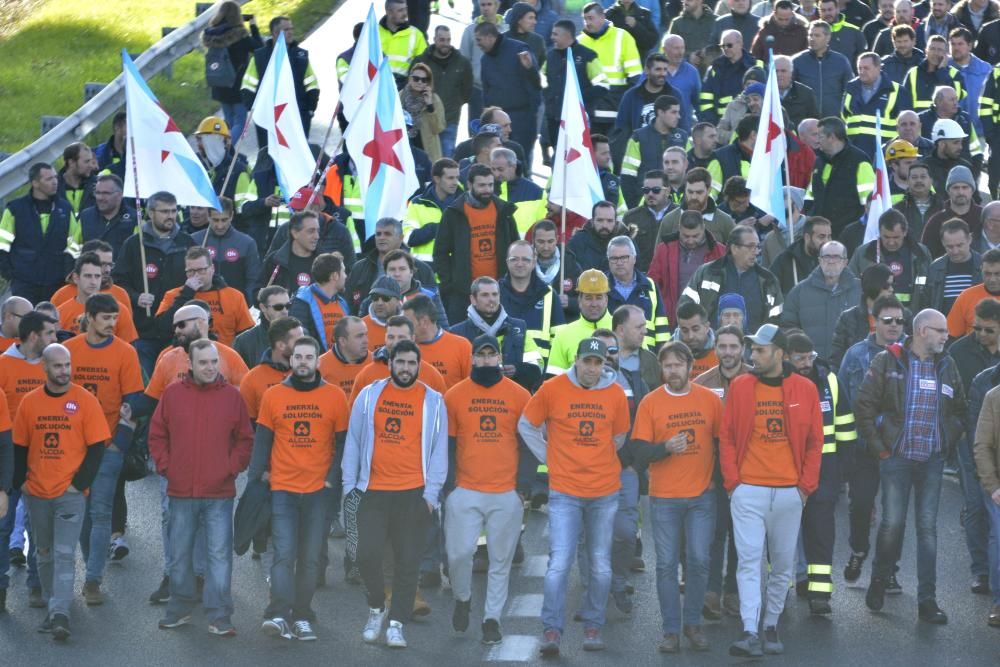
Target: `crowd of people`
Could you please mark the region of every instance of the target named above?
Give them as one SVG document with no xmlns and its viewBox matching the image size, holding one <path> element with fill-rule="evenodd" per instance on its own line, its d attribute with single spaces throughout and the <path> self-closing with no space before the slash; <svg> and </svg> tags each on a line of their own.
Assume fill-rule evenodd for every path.
<svg viewBox="0 0 1000 667">
<path fill-rule="evenodd" d="M 404 648 L 404 624 L 431 610 L 418 591 L 450 582 L 457 633 L 481 617 L 482 642 L 497 645 L 513 566 L 521 562 L 525 511 L 546 511 L 549 555 L 543 590 L 541 654 L 558 656 L 566 627 L 569 577 L 575 558 L 584 592 L 575 613 L 585 650 L 602 650 L 607 606 L 632 613 L 632 573 L 653 547 L 664 653 L 711 649 L 702 624 L 731 615 L 743 625 L 728 653 L 751 657 L 784 652 L 778 625 L 791 587 L 817 616 L 835 613 L 835 567 L 852 584 L 872 556 L 865 602 L 875 612 L 903 589 L 897 578 L 910 496 L 914 497 L 918 618 L 933 625 L 949 622 L 936 593 L 937 515 L 944 474 L 959 476 L 972 594 L 993 597 L 987 625 L 1000 628 L 1000 202 L 1000 8 L 994 0 L 881 0 L 872 8 L 861 0 L 720 0 L 577 2 L 479 0 L 456 49 L 446 25 L 427 35 L 432 3 L 386 0 L 378 36 L 397 80 L 419 181 L 403 219 L 367 220 L 351 155 L 318 156 L 323 184 L 282 194 L 263 132 L 253 165 L 235 149 L 276 38 L 286 36 L 303 128 L 308 132 L 321 90 L 288 17 L 271 19 L 267 42 L 234 2 L 223 2 L 203 38 L 211 63 L 229 64 L 209 80 L 223 114 L 201 121 L 190 141 L 220 193 L 221 210 L 184 206 L 166 189 L 138 203 L 122 191 L 128 125 L 119 113 L 107 143 L 67 145 L 61 166 L 31 165 L 28 193 L 8 203 L 0 220 L 0 273 L 10 286 L 0 316 L 0 608 L 5 608 L 12 566 L 27 566 L 28 605 L 47 610 L 40 631 L 67 640 L 73 597 L 101 606 L 106 565 L 128 557 L 126 484 L 154 471 L 160 481 L 163 573 L 149 603 L 166 606 L 159 628 L 188 625 L 200 603 L 212 635 L 233 637 L 233 554 L 268 555 L 270 597 L 260 604 L 261 632 L 284 639 L 316 640 L 313 594 L 328 579 L 330 536 L 345 539 L 344 579 L 363 588 L 368 610 L 362 641 Z M 587 218 L 561 208 L 534 179 L 533 160 L 553 163 L 568 59 L 576 69 L 603 194 Z M 747 180 L 772 58 L 788 142 L 784 221 L 752 205 Z M 892 209 L 867 222 L 879 152 L 888 166 Z M 834 514 L 846 486 L 850 533 L 837 543 Z M 485 600 L 472 600 L 472 573 L 487 572 Z M 336 59 L 338 79 L 346 75 L 354 47 Z M 86 566 L 81 590 L 75 579 L 77 543 Z"/>
</svg>

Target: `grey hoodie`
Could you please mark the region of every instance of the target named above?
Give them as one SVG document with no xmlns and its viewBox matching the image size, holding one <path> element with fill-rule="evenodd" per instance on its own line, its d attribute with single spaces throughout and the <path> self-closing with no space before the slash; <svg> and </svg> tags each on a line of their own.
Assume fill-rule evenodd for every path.
<svg viewBox="0 0 1000 667">
<path fill-rule="evenodd" d="M 530 450 L 542 464 L 546 463 L 547 439 L 547 430 L 545 422 L 539 426 L 534 425 L 522 415 L 518 423 L 518 432 Z M 606 366 L 597 384 L 590 389 L 597 390 L 606 388 L 617 383 L 618 378 L 617 371 Z M 582 387 L 576 375 L 575 365 L 567 371 L 566 375 L 577 387 Z M 615 448 L 620 449 L 625 443 L 627 434 L 615 434 Z"/>
</svg>

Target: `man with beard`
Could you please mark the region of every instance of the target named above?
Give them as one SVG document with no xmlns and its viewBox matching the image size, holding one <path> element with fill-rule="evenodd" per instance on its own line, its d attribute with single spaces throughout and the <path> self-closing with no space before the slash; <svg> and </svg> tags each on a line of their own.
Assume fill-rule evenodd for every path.
<svg viewBox="0 0 1000 667">
<path fill-rule="evenodd" d="M 317 639 L 312 626 L 316 619 L 310 604 L 320 577 L 320 555 L 328 530 L 327 509 L 338 485 L 348 419 L 347 398 L 340 388 L 323 380 L 318 370 L 321 347 L 315 339 L 305 335 L 292 344 L 290 358 L 292 375 L 265 392 L 261 404 L 248 478 L 261 480 L 271 488 L 271 534 L 275 553 L 270 575 L 270 598 L 261 628 L 267 635 L 304 641 Z"/>
<path fill-rule="evenodd" d="M 676 306 L 682 290 L 688 283 L 694 272 L 701 266 L 725 255 L 726 247 L 705 229 L 705 222 L 700 213 L 696 211 L 685 211 L 680 217 L 677 232 L 663 239 L 656 247 L 649 269 L 649 277 L 655 281 L 663 298 L 664 309 L 669 322 L 676 322 Z"/>
<path fill-rule="evenodd" d="M 129 294 L 136 327 L 140 337 L 135 345 L 144 371 L 151 375 L 157 358 L 169 338 L 161 336 L 154 317 L 166 292 L 185 282 L 185 251 L 196 244 L 188 234 L 182 232 L 177 223 L 177 199 L 172 193 L 162 191 L 153 194 L 146 200 L 146 212 L 150 221 L 143 224 L 142 233 L 133 235 L 125 241 L 116 259 L 113 274 L 116 283 L 122 286 Z M 144 245 L 146 262 L 142 261 L 139 243 Z"/>
<path fill-rule="evenodd" d="M 496 338 L 501 347 L 503 374 L 527 389 L 534 389 L 540 380 L 543 360 L 534 338 L 528 336 L 528 326 L 523 320 L 510 316 L 501 304 L 499 282 L 491 278 L 483 277 L 474 280 L 470 289 L 470 304 L 467 309 L 467 319 L 451 326 L 448 330 L 472 343 L 483 334 Z"/>
<path fill-rule="evenodd" d="M 390 378 L 376 381 L 363 389 L 353 404 L 342 466 L 344 503 L 356 503 L 358 532 L 357 560 L 367 593 L 369 616 L 361 636 L 367 644 L 379 641 L 387 615 L 386 644 L 392 648 L 405 648 L 407 643 L 403 633 L 403 622 L 410 618 L 416 594 L 420 558 L 426 536 L 429 517 L 438 507 L 448 468 L 448 416 L 442 395 L 419 381 L 420 349 L 413 341 L 399 341 L 389 353 Z M 393 561 L 392 604 L 387 611 L 384 583 L 383 559 L 387 542 L 392 543 Z"/>
<path fill-rule="evenodd" d="M 473 345 L 471 376 L 450 389 L 445 396 L 449 428 L 450 476 L 456 486 L 446 499 L 445 536 L 450 578 L 455 602 L 452 624 L 455 631 L 464 632 L 468 628 L 471 603 L 471 584 L 473 560 L 481 534 L 485 533 L 489 556 L 489 571 L 482 628 L 483 644 L 497 644 L 503 641 L 499 621 L 507 596 L 510 572 L 523 521 L 523 499 L 527 494 L 537 462 L 517 435 L 517 423 L 530 397 L 527 391 L 503 374 L 501 343 L 490 334 L 476 336 Z"/>
<path fill-rule="evenodd" d="M 43 598 L 47 604 L 47 614 L 39 631 L 51 633 L 54 640 L 63 642 L 70 637 L 69 616 L 74 592 L 75 552 L 86 510 L 87 493 L 98 472 L 105 445 L 111 436 L 98 398 L 79 385 L 72 383 L 72 365 L 70 352 L 63 345 L 51 344 L 42 353 L 46 384 L 34 390 L 21 401 L 13 422 L 12 436 L 15 456 L 13 488 L 22 489 L 32 529 L 31 538 L 35 544 Z M 120 447 L 129 431 L 122 428 L 122 436 L 115 444 Z M 55 423 L 62 428 L 53 431 Z"/>
<path fill-rule="evenodd" d="M 701 215 L 705 222 L 706 229 L 712 233 L 717 241 L 726 242 L 735 225 L 731 216 L 717 208 L 715 200 L 711 195 L 713 180 L 711 173 L 705 168 L 696 167 L 689 170 L 684 177 L 684 196 L 678 203 L 678 207 L 673 209 L 664 216 L 660 226 L 659 237 L 662 241 L 677 231 L 682 213 L 693 210 Z M 676 150 L 672 147 L 668 152 Z"/>
<path fill-rule="evenodd" d="M 806 219 L 801 229 L 802 236 L 789 247 L 785 248 L 770 265 L 769 269 L 779 281 L 783 293 L 787 295 L 797 283 L 805 279 L 814 270 L 819 266 L 819 257 L 820 249 L 824 244 L 832 239 L 831 223 L 823 217 L 813 216 Z"/>
<path fill-rule="evenodd" d="M 157 361 L 145 393 L 146 400 L 138 416 L 143 416 L 152 412 L 168 386 L 172 385 L 187 377 L 191 367 L 189 349 L 194 341 L 209 340 L 209 312 L 207 307 L 188 302 L 173 314 L 174 347 L 162 355 Z M 161 478 L 161 527 L 163 538 L 165 566 L 163 578 L 159 587 L 149 598 L 151 604 L 162 604 L 170 598 L 170 581 L 168 567 L 170 560 L 170 551 L 168 529 L 169 509 L 166 478 Z M 237 353 L 226 345 L 214 343 L 218 375 L 237 388 L 248 372 L 248 368 Z M 199 536 L 194 552 L 194 565 L 195 575 L 204 577 L 207 571 L 207 555 L 204 545 L 203 536 Z"/>
<path fill-rule="evenodd" d="M 891 209 L 881 214 L 878 222 L 879 237 L 860 247 L 855 251 L 847 268 L 856 276 L 862 276 L 867 269 L 876 263 L 886 265 L 891 271 L 896 295 L 905 306 L 914 298 L 921 300 L 926 289 L 926 278 L 932 259 L 925 246 L 912 240 L 907 233 L 907 223 L 905 217 L 897 209 Z"/>
<path fill-rule="evenodd" d="M 832 564 L 835 536 L 835 511 L 844 472 L 841 466 L 856 444 L 857 436 L 851 405 L 836 375 L 826 361 L 818 358 L 812 342 L 806 334 L 796 333 L 788 337 L 789 360 L 796 372 L 812 381 L 819 393 L 823 424 L 823 444 L 818 487 L 803 510 L 800 542 L 804 548 L 807 577 L 805 587 L 811 615 L 827 615 L 833 612 L 830 603 L 833 589 Z"/>
<path fill-rule="evenodd" d="M 290 358 L 295 342 L 305 334 L 300 321 L 293 317 L 280 317 L 270 324 L 267 331 L 270 347 L 264 353 L 256 366 L 250 369 L 239 385 L 240 393 L 246 403 L 250 419 L 256 421 L 264 393 L 271 387 L 280 383 L 289 376 L 290 368 Z"/>
<path fill-rule="evenodd" d="M 441 219 L 433 250 L 434 264 L 440 280 L 440 293 L 447 309 L 448 321 L 457 322 L 463 320 L 468 287 L 476 277 L 487 276 L 497 279 L 506 271 L 506 253 L 510 243 L 519 238 L 514 217 L 517 207 L 494 196 L 494 175 L 488 166 L 476 164 L 470 167 L 468 175 L 468 189 L 465 195 L 446 208 Z"/>
<path fill-rule="evenodd" d="M 196 243 L 209 249 L 216 272 L 224 279 L 227 285 L 244 293 L 247 303 L 253 303 L 253 295 L 250 291 L 261 270 L 260 255 L 255 241 L 248 235 L 233 228 L 233 200 L 223 195 L 220 199 L 222 211 L 208 210 L 208 228 L 196 233 L 192 237 Z"/>
<path fill-rule="evenodd" d="M 441 143 L 442 154 L 450 158 L 454 150 L 462 107 L 471 99 L 473 87 L 473 72 L 471 62 L 452 45 L 451 31 L 447 25 L 439 25 L 435 28 L 433 42 L 421 55 L 415 57 L 413 63 L 424 63 L 430 67 L 435 83 L 435 90 L 444 105 L 446 128 L 439 136 Z"/>
<path fill-rule="evenodd" d="M 696 377 L 716 366 L 718 362 L 715 352 L 715 334 L 709 323 L 707 313 L 700 305 L 693 303 L 688 303 L 678 309 L 677 318 L 677 326 L 674 333 L 674 338 L 684 343 L 692 353 L 692 364 L 690 373 L 692 378 Z"/>
<path fill-rule="evenodd" d="M 606 201 L 600 201 L 593 205 L 591 219 L 576 233 L 569 240 L 567 244 L 567 255 L 572 254 L 574 260 L 581 270 L 596 269 L 603 271 L 607 271 L 609 267 L 607 257 L 608 244 L 613 237 L 628 234 L 622 223 L 617 220 L 617 212 L 613 203 Z"/>
<path fill-rule="evenodd" d="M 702 629 L 702 608 L 709 576 L 714 525 L 716 521 L 717 492 L 712 486 L 723 406 L 721 399 L 705 387 L 691 384 L 693 355 L 683 342 L 671 341 L 662 347 L 658 356 L 665 385 L 642 399 L 635 419 L 629 447 L 636 461 L 649 465 L 651 521 L 657 556 L 657 589 L 662 619 L 663 640 L 658 650 L 664 653 L 678 653 L 681 628 L 694 650 L 705 651 L 710 647 Z M 685 596 L 682 610 L 676 569 L 682 557 L 680 544 L 685 544 Z"/>
<path fill-rule="evenodd" d="M 129 316 L 109 294 L 95 294 L 86 301 L 86 333 L 68 340 L 65 345 L 75 360 L 73 380 L 97 397 L 114 440 L 105 450 L 87 501 L 87 513 L 82 525 L 80 544 L 86 565 L 86 577 L 83 592 L 87 606 L 101 605 L 105 599 L 100 587 L 109 553 L 108 546 L 112 539 L 112 514 L 124 458 L 132 442 L 132 406 L 140 397 L 144 387 L 138 357 L 133 347 L 114 335 L 118 320 Z"/>
<path fill-rule="evenodd" d="M 572 292 L 580 273 L 580 268 L 573 256 L 568 252 L 565 257 L 560 254 L 558 227 L 550 220 L 540 220 L 532 229 L 531 245 L 535 252 L 535 263 L 534 272 L 538 279 L 554 291 L 567 319 L 576 314 L 575 297 L 571 296 Z M 564 282 L 559 283 L 560 276 Z M 553 321 L 553 325 L 561 323 Z"/>
<path fill-rule="evenodd" d="M 434 242 L 444 211 L 464 194 L 459 181 L 459 164 L 450 158 L 441 158 L 432 165 L 432 180 L 423 191 L 412 199 L 408 205 L 403 222 L 403 234 L 414 258 L 424 262 L 433 262 Z M 378 240 L 376 225 L 376 245 Z"/>
<path fill-rule="evenodd" d="M 81 331 L 80 320 L 85 311 L 85 305 L 90 297 L 99 293 L 102 281 L 102 270 L 100 257 L 96 253 L 91 252 L 82 254 L 77 258 L 72 276 L 77 288 L 77 293 L 75 297 L 59 304 L 60 328 L 71 332 L 75 334 Z M 117 319 L 114 335 L 128 343 L 133 343 L 138 337 L 131 317 L 131 313 L 124 305 L 119 304 L 120 310 L 126 313 L 126 317 Z"/>
<path fill-rule="evenodd" d="M 401 314 L 401 307 L 402 295 L 399 287 L 395 280 L 388 276 L 382 276 L 375 281 L 366 300 L 367 305 L 367 313 L 361 318 L 367 329 L 368 350 L 373 352 L 385 344 L 387 319 Z"/>
<path fill-rule="evenodd" d="M 588 269 L 581 274 L 576 287 L 580 312 L 579 319 L 552 328 L 552 336 L 551 349 L 546 370 L 547 376 L 556 376 L 568 372 L 573 364 L 573 355 L 580 341 L 590 337 L 597 328 L 612 328 L 612 315 L 608 311 L 610 285 L 606 275 L 596 269 Z"/>
<path fill-rule="evenodd" d="M 83 210 L 95 205 L 94 190 L 98 166 L 97 161 L 91 148 L 82 142 L 77 142 L 71 144 L 64 149 L 63 154 L 64 165 L 59 174 L 58 196 L 66 199 L 72 206 L 74 213 L 78 214 Z"/>
<path fill-rule="evenodd" d="M 94 188 L 94 205 L 83 209 L 79 215 L 82 238 L 85 244 L 93 240 L 100 240 L 109 243 L 113 253 L 116 257 L 127 238 L 134 233 L 137 222 L 137 216 L 134 208 L 123 203 L 123 182 L 118 176 L 111 174 L 103 174 L 97 177 Z"/>
</svg>

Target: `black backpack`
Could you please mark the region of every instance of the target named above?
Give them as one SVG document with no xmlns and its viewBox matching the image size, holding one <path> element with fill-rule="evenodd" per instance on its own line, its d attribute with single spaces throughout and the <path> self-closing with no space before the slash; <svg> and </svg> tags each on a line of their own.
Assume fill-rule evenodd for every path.
<svg viewBox="0 0 1000 667">
<path fill-rule="evenodd" d="M 208 86 L 215 88 L 231 88 L 235 85 L 237 76 L 236 70 L 229 56 L 228 47 L 212 47 L 207 50 L 205 65 L 205 79 Z"/>
</svg>

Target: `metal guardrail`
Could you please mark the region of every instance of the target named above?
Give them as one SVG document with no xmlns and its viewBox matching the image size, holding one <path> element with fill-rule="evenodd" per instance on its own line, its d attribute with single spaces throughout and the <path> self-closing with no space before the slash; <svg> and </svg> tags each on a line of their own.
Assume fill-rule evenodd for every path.
<svg viewBox="0 0 1000 667">
<path fill-rule="evenodd" d="M 31 144 L 0 162 L 0 200 L 27 183 L 27 173 L 31 164 L 38 162 L 52 163 L 60 157 L 65 146 L 75 141 L 81 140 L 112 115 L 124 104 L 124 79 L 121 74 L 76 111 Z M 205 6 L 209 8 L 188 24 L 171 31 L 135 60 L 136 66 L 145 79 L 171 68 L 174 62 L 199 46 L 201 34 L 214 14 L 215 5 L 200 3 L 198 10 Z M 235 0 L 242 6 L 249 0 Z"/>
</svg>

